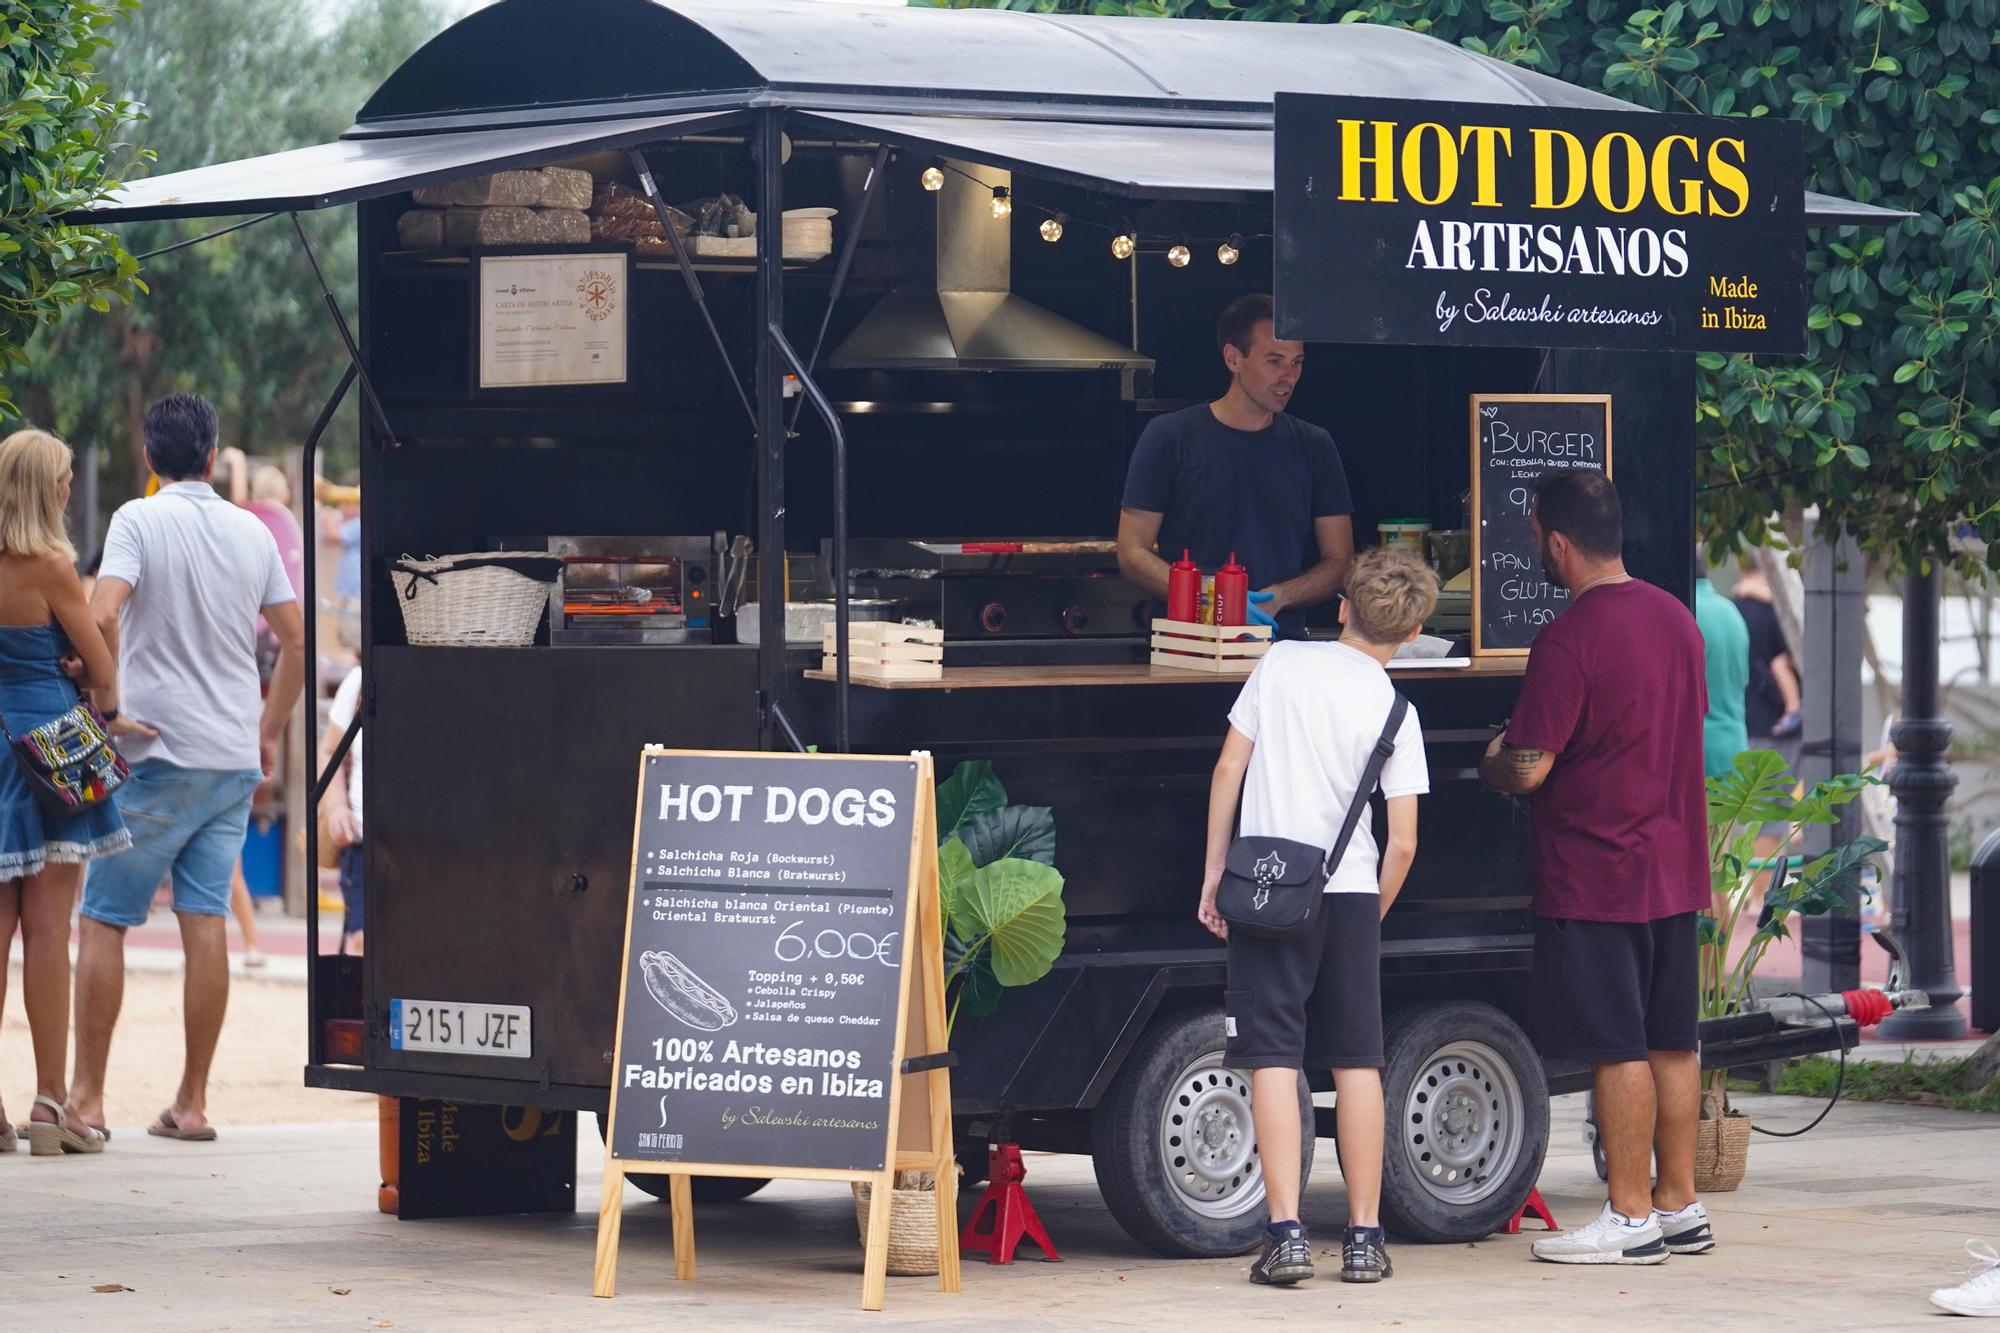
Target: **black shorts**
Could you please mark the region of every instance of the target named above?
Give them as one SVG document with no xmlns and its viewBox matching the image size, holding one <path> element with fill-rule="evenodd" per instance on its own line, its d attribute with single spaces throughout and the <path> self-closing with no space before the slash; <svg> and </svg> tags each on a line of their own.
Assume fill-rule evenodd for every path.
<svg viewBox="0 0 2000 1333">
<path fill-rule="evenodd" d="M 343 934 L 352 934 L 363 930 L 364 888 L 364 864 L 362 843 L 355 843 L 340 849 L 338 861 L 340 884 L 344 900 Z"/>
<path fill-rule="evenodd" d="M 1374 893 L 1331 893 L 1321 896 L 1320 928 L 1291 939 L 1269 939 L 1233 932 L 1228 941 L 1228 978 L 1225 998 L 1228 1065 L 1237 1068 L 1380 1068 L 1384 1065 L 1380 984 L 1380 899 Z"/>
<path fill-rule="evenodd" d="M 1696 913 L 1690 912 L 1646 923 L 1614 923 L 1537 917 L 1533 980 L 1543 1056 L 1594 1064 L 1644 1061 L 1649 1052 L 1692 1051 L 1698 1048 L 1698 955 Z"/>
</svg>

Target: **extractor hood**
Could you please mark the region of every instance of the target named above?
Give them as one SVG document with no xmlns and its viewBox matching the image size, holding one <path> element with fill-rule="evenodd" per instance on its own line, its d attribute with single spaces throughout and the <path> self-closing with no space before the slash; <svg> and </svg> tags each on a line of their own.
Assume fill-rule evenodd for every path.
<svg viewBox="0 0 2000 1333">
<path fill-rule="evenodd" d="M 1152 370 L 1153 359 L 1060 316 L 1011 292 L 1011 222 L 992 216 L 994 188 L 1011 188 L 1011 172 L 967 163 L 951 163 L 945 168 L 943 189 L 892 203 L 891 226 L 905 264 L 898 286 L 883 298 L 829 357 L 829 368 L 845 370 Z"/>
</svg>

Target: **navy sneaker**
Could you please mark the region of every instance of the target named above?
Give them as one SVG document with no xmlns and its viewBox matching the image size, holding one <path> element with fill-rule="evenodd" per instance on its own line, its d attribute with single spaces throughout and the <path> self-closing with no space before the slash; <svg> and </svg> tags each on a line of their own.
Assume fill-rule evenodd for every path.
<svg viewBox="0 0 2000 1333">
<path fill-rule="evenodd" d="M 1346 1229 L 1342 1253 L 1341 1281 L 1356 1283 L 1375 1283 L 1389 1278 L 1393 1271 L 1386 1249 L 1385 1237 L 1382 1227 L 1350 1227 Z"/>
<path fill-rule="evenodd" d="M 1277 1234 L 1267 1232 L 1267 1241 L 1262 1254 L 1250 1269 L 1249 1280 L 1255 1285 L 1289 1285 L 1314 1277 L 1310 1248 L 1302 1226 L 1293 1223 L 1281 1227 Z"/>
</svg>

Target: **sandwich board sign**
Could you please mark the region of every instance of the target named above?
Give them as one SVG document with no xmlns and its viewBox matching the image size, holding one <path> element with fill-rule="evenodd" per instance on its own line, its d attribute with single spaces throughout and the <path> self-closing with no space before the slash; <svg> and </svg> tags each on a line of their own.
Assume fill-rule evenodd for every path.
<svg viewBox="0 0 2000 1333">
<path fill-rule="evenodd" d="M 641 755 L 594 1289 L 600 1297 L 614 1293 L 623 1185 L 628 1174 L 668 1174 L 677 1278 L 695 1277 L 690 1177 L 699 1175 L 867 1182 L 872 1202 L 864 1252 L 863 1308 L 880 1310 L 885 1293 L 890 1201 L 897 1169 L 930 1170 L 937 1185 L 941 1291 L 959 1290 L 955 1190 L 931 757 L 871 756 L 647 749 Z"/>
</svg>

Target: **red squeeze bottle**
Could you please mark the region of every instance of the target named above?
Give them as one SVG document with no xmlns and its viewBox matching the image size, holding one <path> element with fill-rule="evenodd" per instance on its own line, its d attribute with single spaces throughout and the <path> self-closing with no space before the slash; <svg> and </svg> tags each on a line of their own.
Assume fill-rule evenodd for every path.
<svg viewBox="0 0 2000 1333">
<path fill-rule="evenodd" d="M 1182 558 L 1170 565 L 1166 614 L 1168 619 L 1181 622 L 1194 622 L 1197 618 L 1197 605 L 1200 577 L 1198 566 L 1191 559 L 1185 548 Z"/>
<path fill-rule="evenodd" d="M 1247 624 L 1248 586 L 1247 570 L 1236 562 L 1236 555 L 1232 552 L 1228 563 L 1215 574 L 1215 598 L 1216 608 L 1215 623 L 1220 626 L 1238 626 Z"/>
</svg>

